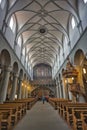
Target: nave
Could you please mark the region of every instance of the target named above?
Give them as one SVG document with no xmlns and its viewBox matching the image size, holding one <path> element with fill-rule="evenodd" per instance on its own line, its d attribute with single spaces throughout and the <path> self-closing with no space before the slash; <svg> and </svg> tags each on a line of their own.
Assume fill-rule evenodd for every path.
<svg viewBox="0 0 87 130">
<path fill-rule="evenodd" d="M 87 0 L 0 0 L 0 130 L 32 130 L 36 129 L 41 130 L 45 129 L 50 130 L 67 130 L 72 128 L 72 130 L 87 130 Z M 44 96 L 49 103 L 45 103 L 39 102 Z M 53 108 L 49 105 L 52 104 Z M 70 126 L 70 128 L 67 127 Z"/>
<path fill-rule="evenodd" d="M 67 125 L 65 121 L 63 120 L 62 119 L 59 115 L 57 110 L 54 110 L 54 109 L 50 104 L 46 102 L 43 105 L 42 101 L 38 101 L 32 108 L 32 109 L 27 111 L 27 113 L 22 119 L 15 127 L 13 130 L 71 130 Z"/>
</svg>

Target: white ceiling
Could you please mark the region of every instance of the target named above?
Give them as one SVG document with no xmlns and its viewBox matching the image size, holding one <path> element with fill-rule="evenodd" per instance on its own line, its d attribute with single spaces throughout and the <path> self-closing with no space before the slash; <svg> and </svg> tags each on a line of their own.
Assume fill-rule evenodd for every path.
<svg viewBox="0 0 87 130">
<path fill-rule="evenodd" d="M 60 49 L 63 45 L 63 37 L 65 36 L 69 39 L 68 29 L 69 19 L 71 15 L 78 19 L 77 15 L 76 4 L 76 0 L 9 0 L 9 13 L 8 18 L 13 14 L 15 14 L 17 22 L 17 37 L 21 35 L 23 36 L 23 40 L 24 42 L 23 47 L 26 47 L 28 51 L 27 55 L 29 56 L 29 59 L 32 65 L 33 66 L 40 63 L 45 63 L 50 65 L 53 66 L 55 58 L 58 53 L 59 47 Z"/>
</svg>

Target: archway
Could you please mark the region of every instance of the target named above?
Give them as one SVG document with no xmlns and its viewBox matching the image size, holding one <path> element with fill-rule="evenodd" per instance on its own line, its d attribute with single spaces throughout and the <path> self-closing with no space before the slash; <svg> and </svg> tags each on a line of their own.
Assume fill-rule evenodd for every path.
<svg viewBox="0 0 87 130">
<path fill-rule="evenodd" d="M 79 102 L 85 102 L 84 98 L 85 99 L 87 100 L 87 95 L 86 97 L 87 93 L 87 88 L 86 77 L 85 79 L 86 75 L 87 67 L 86 66 L 86 62 L 87 62 L 83 51 L 80 49 L 76 51 L 74 58 L 74 64 L 75 64 L 78 71 L 78 81 L 80 84 L 81 93 L 79 93 Z"/>
<path fill-rule="evenodd" d="M 11 65 L 10 67 L 11 63 L 11 58 L 9 53 L 8 50 L 5 49 L 1 51 L 0 62 L 0 67 L 1 71 L 0 76 L 0 97 L 1 95 L 0 100 L 1 102 L 5 101 L 7 92 L 7 89 L 9 81 L 9 76 L 11 69 Z"/>
<path fill-rule="evenodd" d="M 74 58 L 74 64 L 77 65 L 82 65 L 83 61 L 85 56 L 84 57 L 84 52 L 80 49 L 76 51 Z"/>
<path fill-rule="evenodd" d="M 7 95 L 7 100 L 10 99 L 11 99 L 12 95 L 14 98 L 13 93 L 17 94 L 16 93 L 17 85 L 18 79 L 17 81 L 18 77 L 18 63 L 16 62 L 14 62 L 12 67 L 12 71 L 10 73 L 8 86 Z M 16 84 L 15 88 L 13 87 L 15 83 L 15 86 Z M 14 93 L 14 91 L 15 91 L 15 92 Z"/>
<path fill-rule="evenodd" d="M 11 58 L 9 52 L 5 49 L 1 51 L 0 58 L 0 86 L 1 86 L 3 85 L 1 85 L 3 81 L 4 73 L 5 72 L 4 69 L 5 69 L 9 66 L 11 65 Z M 0 87 L 0 88 L 1 88 L 2 87 Z"/>
<path fill-rule="evenodd" d="M 41 99 L 43 95 L 46 96 L 50 97 L 48 96 L 52 97 L 56 96 L 55 95 L 53 91 L 49 88 L 47 87 L 45 87 L 41 86 L 43 87 L 38 87 L 34 89 L 31 93 L 32 96 L 38 96 L 39 99 Z"/>
<path fill-rule="evenodd" d="M 2 50 L 0 58 L 0 62 L 2 66 L 7 66 L 11 65 L 11 58 L 9 53 L 8 50 L 4 49 L 5 50 Z"/>
</svg>

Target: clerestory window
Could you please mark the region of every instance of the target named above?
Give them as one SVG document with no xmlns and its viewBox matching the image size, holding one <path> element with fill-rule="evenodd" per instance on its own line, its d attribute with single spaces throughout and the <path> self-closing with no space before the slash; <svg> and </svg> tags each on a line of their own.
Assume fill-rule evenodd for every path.
<svg viewBox="0 0 87 130">
<path fill-rule="evenodd" d="M 4 8 L 6 0 L 0 0 L 0 4 L 2 9 Z"/>
<path fill-rule="evenodd" d="M 16 24 L 15 16 L 13 15 L 12 15 L 9 22 L 9 26 L 12 31 L 15 32 Z"/>
<path fill-rule="evenodd" d="M 76 25 L 75 18 L 73 16 L 71 20 L 72 29 L 74 29 Z"/>
<path fill-rule="evenodd" d="M 86 5 L 87 1 L 87 0 L 83 0 Z"/>
</svg>

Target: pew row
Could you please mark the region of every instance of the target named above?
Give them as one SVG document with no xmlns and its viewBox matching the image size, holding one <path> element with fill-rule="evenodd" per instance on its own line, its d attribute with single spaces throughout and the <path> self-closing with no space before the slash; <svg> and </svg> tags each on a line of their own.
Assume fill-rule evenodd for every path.
<svg viewBox="0 0 87 130">
<path fill-rule="evenodd" d="M 87 103 L 81 103 L 77 102 L 75 103 L 70 100 L 63 99 L 53 98 L 49 98 L 49 102 L 54 108 L 58 110 L 59 115 L 64 119 L 71 128 L 73 130 L 87 130 Z"/>
<path fill-rule="evenodd" d="M 32 106 L 36 103 L 37 99 L 38 98 L 29 98 L 27 99 L 20 99 L 12 101 L 5 102 L 2 104 L 0 104 L 0 130 L 10 130 L 14 127 L 13 126 L 17 124 L 19 120 L 21 120 L 24 115 L 25 115 L 27 110 L 30 110 Z"/>
</svg>

